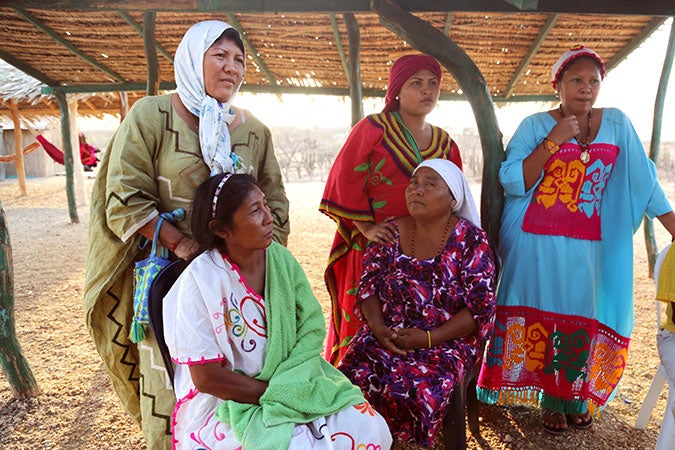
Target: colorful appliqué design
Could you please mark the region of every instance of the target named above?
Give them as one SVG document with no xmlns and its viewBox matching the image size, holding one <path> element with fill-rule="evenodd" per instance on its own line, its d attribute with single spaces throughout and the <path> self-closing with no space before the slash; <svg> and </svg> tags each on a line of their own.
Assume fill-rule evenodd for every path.
<svg viewBox="0 0 675 450">
<path fill-rule="evenodd" d="M 543 177 L 532 196 L 532 200 L 525 214 L 522 227 L 524 231 L 539 234 L 557 235 L 590 240 L 601 240 L 601 219 L 600 210 L 603 193 L 614 166 L 619 151 L 618 147 L 606 144 L 595 144 L 590 147 L 591 160 L 587 166 L 579 158 L 581 148 L 576 144 L 566 143 L 549 161 L 545 167 Z"/>
<path fill-rule="evenodd" d="M 604 406 L 617 385 L 625 369 L 629 339 L 619 335 L 610 328 L 593 319 L 539 311 L 533 308 L 504 306 L 498 309 L 495 335 L 489 348 L 480 382 L 482 395 L 487 402 L 491 395 L 499 395 L 498 403 L 527 403 L 540 404 L 544 394 L 549 398 L 554 398 L 562 404 L 566 402 L 574 403 L 587 398 L 594 405 L 592 409 Z"/>
</svg>

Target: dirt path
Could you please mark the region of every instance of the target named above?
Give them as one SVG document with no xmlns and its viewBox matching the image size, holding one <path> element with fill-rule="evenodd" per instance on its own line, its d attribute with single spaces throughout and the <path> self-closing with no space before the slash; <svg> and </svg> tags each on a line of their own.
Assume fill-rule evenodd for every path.
<svg viewBox="0 0 675 450">
<path fill-rule="evenodd" d="M 0 181 L 0 199 L 6 212 L 13 250 L 15 285 L 15 314 L 19 339 L 43 393 L 38 398 L 27 401 L 14 401 L 5 377 L 0 372 L 0 449 L 145 449 L 141 434 L 120 406 L 86 329 L 82 301 L 82 293 L 88 221 L 88 207 L 78 207 L 79 224 L 70 224 L 62 176 L 28 180 L 28 196 L 20 198 L 16 180 Z M 634 430 L 632 426 L 658 363 L 655 339 L 654 289 L 652 280 L 647 278 L 642 231 L 636 233 L 635 328 L 626 373 L 616 396 L 591 430 L 573 431 L 559 437 L 550 436 L 541 431 L 538 412 L 527 408 L 503 408 L 480 404 L 481 439 L 470 438 L 470 449 L 648 449 L 654 446 L 665 405 L 665 388 L 646 430 Z M 305 270 L 312 286 L 327 315 L 329 308 L 322 275 L 334 231 L 334 224 L 316 211 L 323 186 L 319 183 L 292 183 L 286 186 L 291 203 L 292 229 L 289 246 Z M 664 246 L 668 238 L 661 232 L 658 236 L 659 245 Z"/>
</svg>

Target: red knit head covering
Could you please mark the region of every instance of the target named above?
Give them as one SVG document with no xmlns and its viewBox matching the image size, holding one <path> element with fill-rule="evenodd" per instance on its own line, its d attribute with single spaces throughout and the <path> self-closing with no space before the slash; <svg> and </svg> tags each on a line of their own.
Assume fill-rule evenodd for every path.
<svg viewBox="0 0 675 450">
<path fill-rule="evenodd" d="M 398 59 L 393 65 L 389 74 L 389 80 L 385 100 L 385 106 L 382 112 L 390 112 L 398 110 L 400 102 L 396 99 L 403 85 L 412 75 L 421 70 L 430 70 L 438 79 L 439 85 L 442 80 L 442 74 L 441 67 L 438 61 L 431 56 L 422 54 L 406 55 Z"/>
</svg>

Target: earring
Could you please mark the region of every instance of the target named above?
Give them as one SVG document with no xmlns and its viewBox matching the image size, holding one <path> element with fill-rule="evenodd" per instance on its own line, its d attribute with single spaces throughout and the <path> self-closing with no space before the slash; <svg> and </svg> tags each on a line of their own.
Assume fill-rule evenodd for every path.
<svg viewBox="0 0 675 450">
<path fill-rule="evenodd" d="M 399 100 L 399 96 L 396 96 L 395 99 L 396 100 L 398 101 Z"/>
</svg>

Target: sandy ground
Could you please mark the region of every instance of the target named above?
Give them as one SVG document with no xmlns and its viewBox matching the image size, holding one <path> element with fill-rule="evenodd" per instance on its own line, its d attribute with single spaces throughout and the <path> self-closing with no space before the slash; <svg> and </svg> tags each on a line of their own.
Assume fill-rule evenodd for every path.
<svg viewBox="0 0 675 450">
<path fill-rule="evenodd" d="M 15 317 L 18 337 L 42 392 L 37 398 L 21 401 L 13 399 L 6 377 L 0 372 L 0 449 L 145 449 L 145 444 L 141 434 L 119 404 L 86 329 L 82 300 L 88 218 L 88 207 L 78 206 L 79 224 L 71 224 L 67 207 L 64 177 L 56 176 L 28 180 L 28 196 L 20 196 L 16 180 L 0 181 L 0 199 L 5 210 L 13 248 L 15 291 Z M 528 408 L 507 408 L 480 404 L 481 436 L 468 439 L 470 449 L 653 449 L 665 406 L 666 388 L 662 392 L 646 430 L 635 430 L 633 424 L 659 362 L 655 342 L 656 331 L 653 281 L 647 277 L 643 235 L 640 230 L 635 237 L 636 258 L 635 299 L 636 324 L 626 373 L 615 398 L 590 430 L 568 432 L 561 436 L 551 436 L 541 430 L 538 411 Z M 322 276 L 335 225 L 316 210 L 323 187 L 321 183 L 292 183 L 286 186 L 290 200 L 292 229 L 289 246 L 306 271 L 315 293 L 327 315 L 329 307 Z M 669 239 L 657 224 L 657 242 L 661 248 Z M 667 187 L 672 203 L 675 199 L 675 189 L 672 184 Z"/>
</svg>

